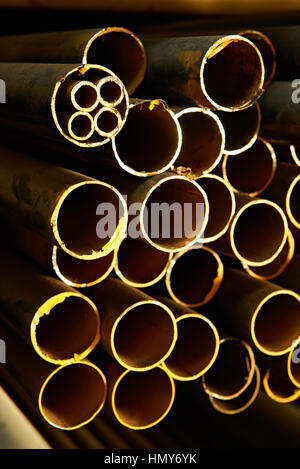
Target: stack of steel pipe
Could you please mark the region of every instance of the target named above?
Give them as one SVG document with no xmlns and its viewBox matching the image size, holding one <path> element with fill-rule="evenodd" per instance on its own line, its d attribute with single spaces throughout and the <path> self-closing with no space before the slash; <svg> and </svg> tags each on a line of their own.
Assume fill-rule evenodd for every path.
<svg viewBox="0 0 300 469">
<path fill-rule="evenodd" d="M 4 344 L 5 357 L 0 364 L 0 377 L 8 391 L 52 443 L 58 447 L 155 448 L 164 445 L 174 448 L 195 444 L 195 432 L 178 425 L 186 421 L 181 405 L 176 409 L 175 389 L 183 401 L 199 399 L 191 420 L 212 411 L 216 422 L 240 413 L 246 427 L 250 409 L 261 418 L 266 398 L 282 405 L 300 398 L 300 213 L 299 112 L 291 82 L 299 66 L 290 49 L 282 47 L 277 30 L 242 30 L 173 36 L 141 33 L 140 38 L 123 26 L 95 29 L 0 37 L 0 78 L 5 85 L 5 101 L 0 107 L 0 215 L 1 219 L 0 320 L 0 345 Z M 49 424 L 61 430 L 75 430 L 69 440 L 44 429 Z M 292 44 L 299 43 L 300 27 L 283 30 Z M 282 409 L 282 419 L 289 423 L 292 417 Z M 270 429 L 278 440 L 279 428 Z"/>
</svg>

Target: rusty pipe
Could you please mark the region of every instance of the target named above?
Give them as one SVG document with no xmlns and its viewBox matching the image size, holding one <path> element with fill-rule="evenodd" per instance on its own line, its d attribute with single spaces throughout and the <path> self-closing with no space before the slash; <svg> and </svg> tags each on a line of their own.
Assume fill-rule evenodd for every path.
<svg viewBox="0 0 300 469">
<path fill-rule="evenodd" d="M 114 266 L 115 271 L 119 278 L 125 283 L 130 286 L 138 288 L 143 288 L 154 285 L 161 280 L 164 276 L 168 267 L 169 263 L 172 258 L 173 254 L 159 250 L 148 243 L 141 242 L 140 240 L 127 237 L 122 240 L 116 252 L 116 258 Z"/>
<path fill-rule="evenodd" d="M 261 114 L 259 105 L 256 101 L 252 106 L 234 113 L 230 113 L 223 111 L 215 111 L 224 129 L 225 135 L 225 141 L 224 154 L 236 155 L 241 153 L 250 148 L 255 142 L 260 129 L 261 119 Z"/>
<path fill-rule="evenodd" d="M 90 299 L 58 280 L 48 276 L 38 269 L 13 253 L 2 248 L 1 253 L 2 266 L 0 287 L 1 317 L 22 336 L 25 341 L 32 344 L 35 350 L 43 359 L 55 364 L 69 364 L 85 358 L 100 340 L 100 320 L 98 311 L 95 305 Z"/>
<path fill-rule="evenodd" d="M 293 347 L 293 341 L 297 339 L 300 334 L 300 296 L 291 290 L 284 289 L 272 283 L 249 276 L 247 273 L 229 268 L 225 268 L 223 281 L 214 299 L 216 307 L 220 313 L 218 317 L 219 321 L 227 325 L 232 333 L 252 343 L 265 354 L 273 356 L 282 355 L 290 351 Z"/>
<path fill-rule="evenodd" d="M 178 120 L 182 131 L 182 146 L 178 156 L 174 163 L 175 170 L 180 174 L 187 176 L 193 179 L 199 177 L 203 173 L 211 172 L 217 165 L 221 159 L 224 150 L 225 142 L 225 133 L 221 122 L 217 115 L 211 111 L 202 109 L 198 107 L 190 107 L 186 108 L 174 108 Z"/>
<path fill-rule="evenodd" d="M 113 250 L 126 231 L 127 219 L 127 209 L 125 201 L 119 192 L 111 185 L 59 167 L 54 166 L 10 149 L 2 147 L 0 159 L 2 168 L 1 179 L 0 198 L 3 202 L 1 209 L 8 218 L 12 218 L 18 224 L 23 224 L 28 228 L 46 238 L 69 254 L 80 259 L 91 260 L 107 254 Z M 108 202 L 112 208 L 109 221 L 110 227 L 108 231 L 104 232 L 99 224 L 106 218 L 100 208 Z M 95 229 L 99 227 L 98 233 Z"/>
<path fill-rule="evenodd" d="M 146 57 L 143 45 L 134 33 L 125 28 L 119 27 L 107 27 L 105 28 L 55 32 L 34 34 L 2 36 L 0 40 L 0 61 L 5 62 L 72 63 L 97 64 L 106 67 L 114 72 L 123 81 L 130 95 L 142 81 L 146 70 Z"/>
<path fill-rule="evenodd" d="M 236 256 L 241 262 L 251 266 L 263 266 L 273 261 L 282 250 L 287 238 L 288 228 L 288 224 L 287 219 L 282 209 L 276 204 L 269 200 L 250 197 L 247 194 L 235 193 L 236 207 L 236 211 L 225 234 L 211 244 L 212 248 L 221 253 L 230 256 Z"/>
<path fill-rule="evenodd" d="M 235 213 L 236 207 L 235 195 L 230 185 L 220 177 L 214 174 L 206 174 L 201 176 L 197 181 L 205 192 L 207 196 L 209 205 L 209 215 L 208 222 L 203 235 L 199 237 L 199 242 L 208 243 L 216 240 L 225 234 Z"/>
<path fill-rule="evenodd" d="M 300 230 L 300 167 L 293 164 L 283 163 L 278 163 L 278 166 L 272 182 L 265 191 L 264 195 L 274 201 L 284 210 L 288 217 L 290 223 Z"/>
<path fill-rule="evenodd" d="M 118 363 L 110 358 L 103 356 L 93 360 L 96 364 L 101 362 L 101 368 L 107 378 L 108 386 L 108 402 L 117 420 L 124 426 L 134 430 L 141 430 L 149 428 L 157 424 L 164 419 L 170 410 L 173 404 L 175 395 L 175 387 L 174 380 L 168 372 L 160 366 L 140 373 L 136 371 L 125 369 Z"/>
<path fill-rule="evenodd" d="M 252 146 L 238 155 L 225 155 L 222 164 L 222 174 L 224 179 L 232 188 L 236 192 L 245 193 L 252 197 L 257 196 L 265 190 L 271 183 L 275 175 L 277 164 L 275 152 L 271 144 L 259 137 Z"/>
<path fill-rule="evenodd" d="M 217 330 L 212 321 L 206 317 L 190 309 L 180 306 L 173 301 L 167 298 L 158 296 L 158 300 L 170 308 L 176 319 L 178 333 L 178 337 L 174 348 L 170 356 L 164 361 L 163 365 L 175 380 L 184 381 L 189 381 L 197 379 L 209 370 L 216 360 L 219 350 L 219 335 Z"/>
<path fill-rule="evenodd" d="M 219 400 L 231 400 L 241 395 L 251 383 L 254 374 L 255 366 L 255 358 L 251 347 L 245 341 L 232 337 L 227 337 L 220 340 L 220 346 L 218 355 L 213 365 L 202 378 L 202 383 L 204 391 L 210 396 Z"/>
<path fill-rule="evenodd" d="M 46 138 L 60 141 L 65 139 L 81 147 L 97 147 L 109 142 L 112 136 L 117 134 L 123 126 L 127 117 L 129 102 L 128 95 L 123 84 L 115 74 L 105 67 L 97 65 L 59 64 L 5 63 L 0 63 L 0 77 L 6 84 L 6 106 L 2 106 L 0 115 L 2 119 L 8 118 L 16 120 L 16 126 L 24 129 L 28 132 Z M 68 117 L 70 110 L 76 111 L 76 107 L 70 108 L 73 85 L 77 85 L 78 81 L 91 82 L 89 97 L 94 96 L 94 90 L 92 86 L 93 82 L 109 76 L 113 78 L 119 85 L 123 93 L 123 99 L 119 104 L 111 108 L 119 112 L 121 118 L 119 124 L 115 127 L 113 135 L 109 137 L 101 136 L 94 132 L 84 141 L 79 140 L 71 134 Z M 98 111 L 104 107 L 98 98 L 93 113 Z M 86 119 L 83 125 L 86 126 Z M 82 133 L 78 131 L 76 135 Z"/>
<path fill-rule="evenodd" d="M 180 126 L 174 113 L 163 100 L 157 99 L 153 100 L 131 100 L 127 119 L 123 131 L 116 136 L 112 141 L 114 154 L 121 168 L 133 175 L 138 176 L 152 176 L 163 172 L 171 168 L 176 160 L 181 150 L 182 138 L 182 134 Z"/>
<path fill-rule="evenodd" d="M 9 327 L 1 321 L 0 326 L 0 335 L 6 343 L 7 351 L 7 362 L 1 366 L 21 384 L 24 393 L 28 394 L 35 407 L 38 407 L 44 419 L 54 427 L 65 430 L 73 430 L 89 423 L 101 410 L 106 399 L 107 388 L 106 379 L 102 371 L 88 360 L 82 360 L 72 364 L 59 366 L 48 363 L 37 356 L 31 348 Z"/>
<path fill-rule="evenodd" d="M 169 100 L 175 104 L 184 105 L 197 105 L 204 108 L 231 111 L 247 108 L 253 104 L 261 94 L 264 81 L 264 67 L 261 55 L 256 46 L 246 38 L 236 35 L 229 36 L 208 36 L 165 38 L 161 39 L 147 39 L 143 40 L 148 60 L 147 75 L 139 91 L 148 97 L 150 92 Z"/>
<path fill-rule="evenodd" d="M 216 294 L 222 282 L 223 276 L 223 264 L 218 254 L 208 247 L 195 244 L 191 249 L 176 253 L 170 262 L 166 273 L 165 282 L 167 290 L 172 299 L 182 306 L 189 307 L 196 307 L 208 303 Z"/>
<path fill-rule="evenodd" d="M 110 355 L 123 367 L 135 371 L 145 371 L 153 368 L 166 359 L 173 350 L 177 337 L 177 328 L 175 319 L 170 309 L 158 301 L 134 288 L 127 285 L 115 278 L 109 278 L 95 288 L 92 297 L 101 310 L 101 333 L 103 348 Z"/>
<path fill-rule="evenodd" d="M 288 234 L 286 242 L 283 248 L 276 258 L 270 263 L 260 267 L 251 267 L 244 263 L 243 266 L 247 273 L 252 276 L 262 280 L 270 280 L 275 279 L 287 269 L 294 256 L 295 250 L 295 241 L 293 236 L 290 230 L 288 230 Z M 283 282 L 282 286 L 286 286 Z M 274 282 L 277 283 L 277 281 Z"/>
<path fill-rule="evenodd" d="M 242 412 L 246 410 L 255 400 L 258 395 L 260 388 L 260 382 L 261 378 L 260 376 L 260 372 L 257 366 L 255 366 L 255 372 L 251 382 L 245 391 L 237 397 L 233 399 L 229 400 L 223 400 L 210 396 L 209 395 L 209 399 L 213 407 L 218 411 L 225 414 L 234 415 Z"/>
</svg>

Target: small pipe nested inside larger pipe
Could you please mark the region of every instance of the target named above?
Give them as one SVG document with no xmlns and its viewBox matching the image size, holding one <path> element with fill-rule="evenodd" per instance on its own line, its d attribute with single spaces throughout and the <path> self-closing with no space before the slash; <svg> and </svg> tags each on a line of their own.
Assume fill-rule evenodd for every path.
<svg viewBox="0 0 300 469">
<path fill-rule="evenodd" d="M 271 355 L 282 355 L 290 351 L 293 347 L 293 341 L 297 340 L 300 334 L 300 296 L 291 290 L 280 290 L 269 294 L 260 302 L 253 315 L 251 321 L 251 336 L 256 346 L 264 353 Z"/>
<path fill-rule="evenodd" d="M 141 230 L 146 240 L 155 247 L 162 250 L 170 252 L 175 252 L 185 249 L 194 244 L 197 239 L 204 231 L 208 221 L 209 208 L 207 196 L 203 190 L 197 183 L 182 176 L 167 176 L 154 185 L 149 190 L 144 200 L 142 205 L 140 218 L 141 222 Z"/>
<path fill-rule="evenodd" d="M 124 199 L 118 191 L 111 185 L 98 181 L 88 181 L 71 186 L 62 195 L 57 203 L 51 218 L 51 222 L 56 240 L 61 248 L 72 256 L 86 260 L 95 259 L 106 255 L 114 249 L 125 232 L 127 224 L 127 207 Z"/>
<path fill-rule="evenodd" d="M 245 410 L 253 403 L 257 396 L 259 392 L 261 379 L 259 370 L 257 366 L 255 366 L 255 371 L 251 382 L 247 388 L 245 389 L 243 393 L 233 399 L 229 400 L 224 400 L 209 396 L 210 401 L 214 408 L 220 412 L 226 414 L 237 414 Z"/>
<path fill-rule="evenodd" d="M 144 77 L 146 69 L 146 56 L 144 48 L 140 40 L 130 31 L 124 28 L 116 27 L 109 27 L 102 30 L 95 34 L 88 43 L 83 56 L 83 62 L 88 64 L 92 63 L 101 64 L 114 72 L 122 81 L 126 87 L 130 95 L 142 81 Z"/>
<path fill-rule="evenodd" d="M 222 165 L 223 178 L 230 184 L 234 191 L 245 193 L 251 196 L 256 196 L 265 190 L 272 180 L 276 170 L 276 156 L 272 146 L 266 141 L 260 138 L 258 138 L 250 148 L 236 156 L 225 155 Z"/>
<path fill-rule="evenodd" d="M 112 405 L 113 411 L 118 421 L 125 426 L 132 429 L 139 430 L 149 428 L 157 424 L 165 417 L 172 407 L 175 395 L 175 387 L 173 379 L 166 371 L 159 367 L 142 373 L 127 370 L 120 376 L 114 387 L 112 395 Z"/>
<path fill-rule="evenodd" d="M 99 95 L 97 87 L 95 84 L 89 81 L 81 81 L 77 80 L 71 90 L 71 101 L 76 110 L 88 112 L 95 109 L 98 103 L 99 99 Z"/>
<path fill-rule="evenodd" d="M 119 104 L 122 100 L 124 96 L 123 90 L 119 82 L 114 77 L 108 76 L 98 80 L 97 87 L 99 95 L 99 99 L 103 106 L 115 106 Z"/>
<path fill-rule="evenodd" d="M 56 369 L 47 379 L 43 385 L 39 397 L 39 408 L 44 418 L 53 426 L 65 430 L 73 430 L 82 426 L 90 422 L 101 410 L 106 400 L 107 388 L 106 379 L 101 370 L 89 362 L 80 362 L 67 366 L 63 366 Z"/>
<path fill-rule="evenodd" d="M 185 381 L 194 380 L 205 374 L 213 364 L 217 356 L 219 349 L 219 336 L 215 327 L 211 321 L 205 317 L 195 312 L 184 314 L 176 319 L 178 332 L 178 338 L 171 354 L 164 363 L 165 366 L 174 379 Z"/>
<path fill-rule="evenodd" d="M 287 367 L 288 375 L 291 381 L 296 387 L 300 388 L 300 354 L 299 341 L 297 341 L 296 345 L 293 347 L 289 353 L 287 361 Z"/>
<path fill-rule="evenodd" d="M 52 262 L 53 268 L 58 277 L 66 284 L 76 288 L 80 288 L 92 286 L 97 284 L 104 280 L 109 275 L 113 268 L 116 255 L 115 256 L 115 251 L 110 252 L 107 256 L 100 257 L 99 259 L 89 260 L 84 260 L 73 257 L 61 250 L 54 245 L 52 253 Z"/>
<path fill-rule="evenodd" d="M 212 397 L 223 400 L 230 400 L 237 397 L 242 394 L 249 385 L 253 378 L 255 366 L 255 360 L 253 352 L 250 346 L 244 341 L 234 338 L 225 338 L 220 341 L 220 347 L 218 355 L 213 365 L 202 378 L 202 381 L 205 392 Z"/>
<path fill-rule="evenodd" d="M 251 147 L 254 143 L 257 137 L 259 131 L 261 120 L 261 112 L 257 102 L 251 106 L 238 112 L 231 113 L 223 111 L 216 111 L 216 114 L 219 118 L 224 128 L 225 134 L 225 144 L 224 153 L 227 154 L 236 155 Z"/>
<path fill-rule="evenodd" d="M 209 172 L 213 170 L 220 160 L 223 153 L 225 141 L 225 135 L 223 127 L 217 116 L 213 112 L 194 107 L 184 109 L 176 114 L 178 120 L 182 130 L 182 146 L 179 155 L 174 164 L 178 172 L 193 178 L 199 177 L 204 172 Z"/>
<path fill-rule="evenodd" d="M 202 90 L 209 101 L 219 110 L 232 111 L 245 108 L 251 105 L 258 99 L 261 94 L 265 76 L 263 60 L 259 51 L 255 45 L 247 39 L 237 35 L 233 35 L 224 37 L 215 42 L 209 49 L 205 55 L 200 68 L 200 82 Z"/>
<path fill-rule="evenodd" d="M 100 325 L 99 314 L 96 307 L 93 302 L 86 297 L 78 293 L 65 292 L 55 295 L 45 302 L 34 315 L 31 325 L 31 339 L 33 346 L 38 354 L 44 359 L 52 363 L 59 364 L 66 364 L 75 362 L 87 356 L 93 349 L 99 341 L 100 337 L 99 329 Z"/>
<path fill-rule="evenodd" d="M 114 356 L 123 367 L 133 370 L 142 371 L 155 367 L 169 356 L 173 349 L 177 338 L 177 328 L 175 319 L 169 308 L 157 301 L 153 300 L 137 302 L 125 310 L 114 323 L 111 334 L 111 347 Z"/>
<path fill-rule="evenodd" d="M 208 222 L 201 239 L 198 240 L 206 243 L 214 241 L 221 237 L 227 230 L 236 209 L 235 195 L 230 185 L 219 176 L 211 174 L 207 174 L 200 177 L 197 181 L 201 187 L 205 192 L 207 196 L 210 209 L 209 214 Z"/>
<path fill-rule="evenodd" d="M 114 153 L 118 162 L 123 169 L 132 174 L 138 176 L 149 176 L 161 173 L 171 167 L 179 154 L 182 142 L 182 136 L 181 129 L 174 113 L 169 109 L 164 101 L 160 100 L 149 101 L 149 100 L 130 105 L 128 116 L 123 131 L 112 141 Z"/>
<path fill-rule="evenodd" d="M 75 139 L 79 141 L 84 141 L 89 139 L 93 135 L 95 126 L 92 116 L 86 112 L 76 111 L 78 112 L 73 113 L 69 119 L 67 125 L 70 136 Z"/>
<path fill-rule="evenodd" d="M 118 132 L 122 122 L 121 116 L 117 109 L 106 107 L 102 107 L 97 113 L 94 119 L 95 129 L 101 136 L 111 138 Z"/>
<path fill-rule="evenodd" d="M 192 249 L 185 251 L 176 254 L 171 261 L 166 274 L 166 286 L 169 293 L 173 300 L 184 306 L 193 307 L 199 306 L 210 301 L 217 292 L 223 279 L 223 265 L 221 260 L 217 253 L 206 247 L 199 247 L 196 245 Z"/>
<path fill-rule="evenodd" d="M 279 276 L 286 268 L 290 262 L 294 255 L 295 249 L 295 241 L 293 236 L 290 230 L 288 230 L 288 236 L 285 244 L 283 248 L 276 258 L 270 263 L 263 266 L 255 267 L 251 267 L 244 263 L 243 266 L 249 275 L 264 280 L 271 280 Z"/>
<path fill-rule="evenodd" d="M 256 199 L 246 204 L 238 211 L 234 217 L 230 231 L 231 245 L 235 255 L 242 261 L 251 266 L 259 266 L 264 265 L 274 260 L 283 247 L 286 241 L 288 228 L 286 217 L 278 205 L 268 200 L 259 199 Z"/>
<path fill-rule="evenodd" d="M 165 252 L 157 249 L 148 243 L 146 243 L 128 237 L 123 239 L 118 249 L 116 257 L 115 270 L 120 279 L 131 286 L 140 288 L 150 286 L 156 283 L 164 276 L 170 261 L 172 257 L 172 253 Z"/>
</svg>

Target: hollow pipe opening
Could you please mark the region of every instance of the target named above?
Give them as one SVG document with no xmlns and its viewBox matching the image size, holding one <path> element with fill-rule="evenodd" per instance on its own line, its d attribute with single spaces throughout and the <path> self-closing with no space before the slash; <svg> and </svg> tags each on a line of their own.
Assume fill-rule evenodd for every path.
<svg viewBox="0 0 300 469">
<path fill-rule="evenodd" d="M 101 136 L 106 137 L 112 138 L 119 130 L 122 124 L 122 120 L 119 112 L 115 109 L 106 107 L 102 107 L 97 113 L 94 119 L 95 129 Z"/>
<path fill-rule="evenodd" d="M 76 83 L 72 89 L 71 94 L 71 99 L 72 103 L 77 110 L 82 111 L 92 111 L 97 106 L 99 99 L 98 89 L 94 83 L 87 81 L 83 81 Z"/>
<path fill-rule="evenodd" d="M 99 98 L 101 103 L 105 106 L 115 106 L 119 104 L 122 100 L 124 96 L 123 90 L 119 82 L 112 77 L 105 77 L 98 82 L 97 86 L 99 93 Z"/>
<path fill-rule="evenodd" d="M 272 293 L 265 297 L 256 309 L 251 320 L 251 332 L 252 338 L 256 346 L 264 353 L 271 355 L 282 355 L 290 351 L 293 347 L 293 341 L 297 340 L 300 335 L 300 297 L 295 292 L 288 290 L 281 290 Z"/>
<path fill-rule="evenodd" d="M 171 408 L 175 397 L 175 387 L 174 382 L 167 372 L 159 367 L 142 373 L 127 370 L 121 376 L 115 385 L 112 396 L 112 405 L 115 416 L 120 423 L 129 428 L 139 430 L 148 428 L 153 426 L 160 422 L 167 414 Z"/>
<path fill-rule="evenodd" d="M 67 292 L 58 294 L 48 299 L 39 309 L 35 314 L 31 326 L 31 341 L 37 353 L 44 359 L 52 363 L 59 364 L 65 364 L 74 362 L 86 357 L 91 352 L 98 342 L 100 337 L 99 333 L 100 321 L 98 312 L 96 307 L 88 298 L 76 293 Z"/>
<path fill-rule="evenodd" d="M 230 231 L 231 245 L 235 255 L 243 262 L 249 265 L 254 266 L 264 265 L 274 260 L 285 244 L 287 237 L 287 220 L 282 210 L 274 203 L 270 201 L 261 199 L 252 201 L 245 205 L 238 211 L 234 217 Z"/>
<path fill-rule="evenodd" d="M 60 367 L 53 372 L 44 383 L 39 395 L 39 408 L 44 418 L 52 425 L 58 428 L 66 430 L 73 430 L 82 426 L 93 420 L 103 407 L 106 397 L 107 387 L 105 377 L 101 371 L 89 362 L 80 362 L 67 366 Z"/>
<path fill-rule="evenodd" d="M 120 166 L 131 174 L 139 176 L 149 176 L 161 173 L 171 167 L 178 155 L 181 147 L 182 137 L 180 126 L 175 115 L 166 105 L 163 101 L 159 100 L 153 101 L 146 101 L 130 106 L 127 119 L 124 127 L 124 131 L 117 136 L 112 142 L 115 155 Z"/>
<path fill-rule="evenodd" d="M 223 275 L 224 271 L 222 262 L 217 253 L 206 247 L 195 247 L 188 250 L 176 254 L 171 261 L 166 274 L 166 286 L 169 293 L 173 300 L 182 305 L 190 307 L 195 307 L 209 302 L 217 292 L 223 279 Z"/>
<path fill-rule="evenodd" d="M 68 131 L 71 137 L 77 140 L 82 141 L 88 140 L 92 135 L 94 131 L 94 122 L 90 114 L 83 112 L 79 111 L 72 114 L 68 121 Z"/>
<path fill-rule="evenodd" d="M 292 402 L 300 397 L 300 389 L 296 388 L 292 381 L 290 380 L 289 376 L 284 374 L 285 369 L 281 373 L 277 373 L 273 368 L 267 370 L 263 379 L 263 384 L 266 394 L 272 399 L 277 402 L 284 403 Z"/>
</svg>

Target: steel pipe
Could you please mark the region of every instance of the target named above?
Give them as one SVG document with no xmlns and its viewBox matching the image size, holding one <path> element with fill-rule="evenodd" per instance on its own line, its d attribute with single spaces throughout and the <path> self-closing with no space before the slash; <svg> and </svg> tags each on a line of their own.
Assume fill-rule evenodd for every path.
<svg viewBox="0 0 300 469">
<path fill-rule="evenodd" d="M 170 262 L 166 273 L 165 282 L 168 292 L 172 299 L 182 306 L 191 307 L 196 307 L 208 303 L 216 294 L 222 282 L 223 276 L 223 264 L 217 253 L 208 247 L 195 244 L 191 249 L 179 252 L 175 255 Z"/>
<path fill-rule="evenodd" d="M 287 356 L 285 355 L 275 358 L 273 357 L 266 360 L 265 356 L 262 360 L 261 370 L 262 376 L 262 382 L 264 390 L 271 399 L 277 402 L 284 404 L 297 400 L 300 396 L 300 391 L 299 386 L 296 386 L 291 380 L 288 374 L 287 360 Z"/>
<path fill-rule="evenodd" d="M 175 345 L 177 337 L 177 327 L 175 319 L 170 309 L 163 304 L 138 290 L 125 284 L 118 279 L 110 278 L 105 280 L 102 284 L 98 285 L 92 294 L 92 298 L 101 310 L 101 334 L 103 346 L 106 352 L 114 358 L 125 368 L 136 371 L 145 371 L 153 368 L 166 359 L 172 351 Z"/>
<path fill-rule="evenodd" d="M 287 288 L 291 289 L 300 294 L 300 254 L 296 252 L 285 269 L 281 274 L 276 280 L 275 282 Z"/>
</svg>

